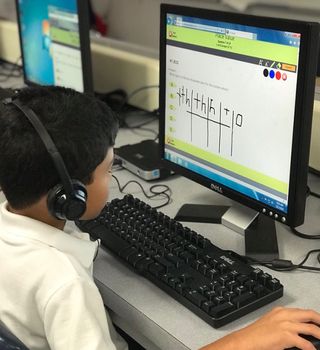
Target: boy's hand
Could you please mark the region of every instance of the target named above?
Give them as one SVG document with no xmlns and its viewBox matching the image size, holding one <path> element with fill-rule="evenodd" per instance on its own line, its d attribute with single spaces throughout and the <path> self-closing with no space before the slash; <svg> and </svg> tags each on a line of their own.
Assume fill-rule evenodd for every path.
<svg viewBox="0 0 320 350">
<path fill-rule="evenodd" d="M 310 310 L 277 307 L 252 324 L 223 338 L 213 343 L 202 348 L 201 350 L 283 350 L 292 347 L 296 347 L 302 350 L 315 350 L 315 347 L 308 341 L 298 334 L 311 335 L 320 339 L 320 314 L 314 311 Z"/>
</svg>

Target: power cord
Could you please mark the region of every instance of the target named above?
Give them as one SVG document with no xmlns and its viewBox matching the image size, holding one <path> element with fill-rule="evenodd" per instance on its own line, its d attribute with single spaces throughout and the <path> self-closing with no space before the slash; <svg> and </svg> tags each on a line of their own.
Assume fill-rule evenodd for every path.
<svg viewBox="0 0 320 350">
<path fill-rule="evenodd" d="M 18 67 L 18 63 L 21 59 L 21 56 L 19 56 L 14 63 L 8 63 L 2 62 L 1 66 L 0 76 L 4 77 L 4 79 L 0 79 L 0 83 L 6 82 L 12 77 L 21 77 L 22 73 L 22 69 L 19 65 Z"/>
<path fill-rule="evenodd" d="M 315 249 L 309 251 L 301 262 L 297 264 L 293 264 L 291 260 L 280 259 L 276 259 L 269 261 L 260 261 L 256 259 L 246 256 L 240 256 L 248 263 L 261 265 L 270 268 L 271 270 L 278 271 L 292 271 L 297 269 L 301 269 L 320 272 L 320 268 L 306 265 L 304 265 L 307 260 L 309 259 L 310 255 L 314 253 L 318 253 L 317 258 L 317 259 L 320 264 L 320 249 Z"/>
<path fill-rule="evenodd" d="M 320 239 L 320 235 L 318 234 L 314 235 L 310 235 L 297 230 L 295 227 L 290 227 L 292 233 L 301 238 L 306 239 L 312 240 L 313 239 Z"/>
<path fill-rule="evenodd" d="M 155 88 L 159 89 L 159 85 L 145 85 L 147 86 L 143 86 L 138 88 L 129 94 L 124 101 L 122 108 L 125 104 L 129 103 L 129 102 L 132 98 L 134 96 L 144 90 L 149 89 Z"/>
<path fill-rule="evenodd" d="M 132 92 L 128 95 L 123 89 L 118 89 L 108 93 L 96 93 L 95 96 L 104 102 L 112 108 L 118 119 L 121 128 L 136 129 L 144 130 L 150 132 L 155 133 L 155 131 L 151 129 L 143 128 L 143 126 L 154 121 L 159 115 L 159 110 L 158 108 L 152 111 L 141 110 L 129 105 L 129 102 L 132 97 L 144 90 L 154 88 L 159 88 L 159 85 L 147 85 L 138 88 Z M 138 116 L 136 115 L 148 117 L 146 121 L 141 122 L 136 125 L 131 125 L 127 123 L 127 119 L 131 116 Z M 150 120 L 150 116 L 154 118 Z"/>
<path fill-rule="evenodd" d="M 320 194 L 316 193 L 312 191 L 310 191 L 310 195 L 311 195 L 317 198 L 320 198 Z"/>
<path fill-rule="evenodd" d="M 155 110 L 151 112 L 147 111 L 138 111 L 140 112 L 135 111 L 131 112 L 133 113 L 127 112 L 124 118 L 122 118 L 123 125 L 121 126 L 131 129 L 140 128 L 140 129 L 145 125 L 151 122 L 157 118 L 153 118 L 153 120 L 152 120 L 145 122 L 141 125 L 130 126 L 127 122 L 126 120 L 130 115 L 137 115 L 137 113 L 147 116 L 158 116 L 158 109 L 155 109 Z M 133 96 L 134 96 L 143 91 L 148 89 L 159 88 L 159 85 L 147 85 L 138 88 L 129 94 L 125 96 L 117 111 L 120 115 L 124 112 L 123 110 L 125 106 L 129 103 Z M 147 130 L 150 131 L 150 129 Z"/>
<path fill-rule="evenodd" d="M 314 168 L 309 166 L 309 172 L 315 174 L 315 175 L 320 176 L 320 171 Z"/>
<path fill-rule="evenodd" d="M 155 209 L 158 209 L 163 207 L 169 204 L 171 201 L 172 192 L 169 186 L 162 184 L 158 184 L 152 185 L 149 189 L 149 190 L 152 194 L 151 195 L 147 194 L 147 193 L 143 187 L 139 182 L 135 180 L 131 180 L 122 186 L 121 185 L 118 179 L 115 175 L 111 175 L 116 181 L 120 192 L 124 194 L 124 190 L 129 184 L 134 183 L 138 185 L 141 189 L 145 197 L 149 199 L 152 199 L 158 196 L 166 198 L 166 202 L 160 205 L 152 207 Z M 162 190 L 157 191 L 156 188 L 162 188 Z"/>
<path fill-rule="evenodd" d="M 135 125 L 131 125 L 126 122 L 128 121 L 125 121 L 125 125 L 122 127 L 132 130 L 138 129 L 140 130 L 147 131 L 155 135 L 155 138 L 152 140 L 157 140 L 158 138 L 158 132 L 150 128 L 145 128 L 144 126 L 148 124 L 153 122 L 153 121 L 157 120 L 157 116 L 156 118 L 149 119 L 145 121 L 139 123 Z M 148 113 L 152 114 L 149 112 L 148 112 Z"/>
</svg>

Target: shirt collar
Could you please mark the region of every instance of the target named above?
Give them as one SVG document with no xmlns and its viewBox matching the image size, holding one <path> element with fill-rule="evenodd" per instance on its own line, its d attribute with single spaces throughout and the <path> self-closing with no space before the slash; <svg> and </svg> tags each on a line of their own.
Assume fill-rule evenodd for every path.
<svg viewBox="0 0 320 350">
<path fill-rule="evenodd" d="M 0 204 L 0 226 L 2 229 L 0 233 L 13 235 L 37 241 L 54 248 L 60 251 L 73 256 L 87 269 L 91 266 L 98 249 L 98 241 L 91 241 L 89 235 L 86 233 L 74 231 L 61 230 L 37 220 L 24 216 L 9 212 L 7 208 L 8 204 L 7 201 Z"/>
</svg>

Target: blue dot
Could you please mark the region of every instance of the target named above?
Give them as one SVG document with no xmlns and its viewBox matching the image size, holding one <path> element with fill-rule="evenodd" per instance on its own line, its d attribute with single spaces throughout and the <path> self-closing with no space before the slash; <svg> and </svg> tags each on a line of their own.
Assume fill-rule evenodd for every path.
<svg viewBox="0 0 320 350">
<path fill-rule="evenodd" d="M 275 76 L 275 74 L 274 70 L 270 70 L 269 75 L 272 80 Z"/>
</svg>

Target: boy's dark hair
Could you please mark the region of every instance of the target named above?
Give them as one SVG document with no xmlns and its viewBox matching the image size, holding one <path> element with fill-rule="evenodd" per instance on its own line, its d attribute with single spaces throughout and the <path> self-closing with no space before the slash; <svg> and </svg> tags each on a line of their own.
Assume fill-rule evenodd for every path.
<svg viewBox="0 0 320 350">
<path fill-rule="evenodd" d="M 85 184 L 89 184 L 92 180 L 92 174 L 95 169 L 104 159 L 110 147 L 114 145 L 116 134 L 118 130 L 118 122 L 111 109 L 104 103 L 89 95 L 79 93 L 70 89 L 49 86 L 51 87 L 35 87 L 22 89 L 14 98 L 18 98 L 22 103 L 32 109 L 37 115 L 52 138 L 63 159 L 71 178 L 79 180 Z M 0 185 L 9 203 L 14 209 L 22 209 L 35 203 L 53 187 L 61 181 L 49 154 L 38 134 L 28 120 L 18 108 L 12 104 L 6 105 L 0 102 Z"/>
</svg>

